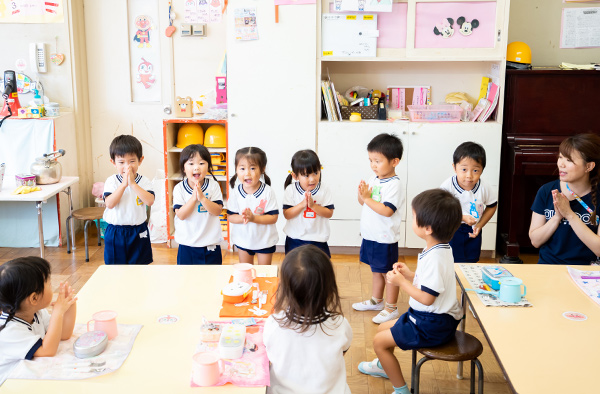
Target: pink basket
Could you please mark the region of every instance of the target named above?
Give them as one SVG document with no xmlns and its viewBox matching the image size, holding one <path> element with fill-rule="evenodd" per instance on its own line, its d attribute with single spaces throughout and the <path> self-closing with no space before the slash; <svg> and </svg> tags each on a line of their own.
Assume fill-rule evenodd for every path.
<svg viewBox="0 0 600 394">
<path fill-rule="evenodd" d="M 410 121 L 415 122 L 459 122 L 461 117 L 462 109 L 459 105 L 408 105 Z"/>
</svg>

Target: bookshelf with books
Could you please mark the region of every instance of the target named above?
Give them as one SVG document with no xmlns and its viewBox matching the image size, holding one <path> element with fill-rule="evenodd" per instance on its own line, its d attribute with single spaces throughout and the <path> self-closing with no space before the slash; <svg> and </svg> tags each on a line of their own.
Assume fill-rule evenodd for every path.
<svg viewBox="0 0 600 394">
<path fill-rule="evenodd" d="M 405 236 L 399 246 L 418 249 L 424 245 L 411 231 L 412 212 L 409 207 L 414 196 L 424 190 L 437 187 L 452 174 L 452 152 L 463 141 L 474 141 L 483 145 L 487 155 L 487 165 L 481 177 L 494 188 L 498 187 L 503 104 L 503 98 L 508 24 L 509 0 L 475 2 L 471 1 L 406 0 L 393 3 L 393 15 L 399 9 L 403 10 L 407 22 L 392 27 L 389 23 L 390 15 L 377 14 L 379 34 L 375 57 L 330 56 L 322 45 L 322 29 L 318 28 L 317 51 L 317 63 L 318 103 L 322 103 L 323 90 L 320 83 L 331 81 L 341 96 L 354 86 L 386 92 L 389 86 L 408 87 L 429 86 L 430 102 L 434 105 L 443 104 L 448 93 L 465 92 L 473 108 L 478 104 L 483 77 L 488 78 L 493 85 L 482 98 L 490 102 L 473 122 L 421 123 L 400 120 L 393 121 L 365 120 L 360 122 L 330 121 L 326 113 L 318 117 L 318 152 L 323 162 L 327 161 L 325 152 L 338 146 L 341 137 L 345 142 L 343 156 L 338 154 L 336 162 L 330 162 L 323 174 L 325 180 L 348 179 L 347 168 L 355 168 L 363 157 L 365 170 L 360 172 L 360 180 L 370 176 L 365 146 L 371 138 L 381 132 L 389 132 L 398 135 L 404 143 L 403 173 L 398 173 L 404 184 L 406 195 L 403 217 L 405 221 Z M 420 12 L 436 8 L 456 11 L 445 16 L 454 18 L 454 36 L 445 41 L 460 43 L 457 37 L 463 40 L 469 39 L 459 34 L 459 27 L 456 23 L 462 12 L 470 19 L 469 10 L 479 4 L 486 7 L 487 23 L 473 30 L 472 38 L 485 31 L 489 38 L 487 47 L 465 47 L 447 48 L 424 44 L 423 36 L 432 42 L 435 38 L 434 25 L 424 29 Z M 358 206 L 340 206 L 336 205 L 332 226 L 341 230 L 347 246 L 358 246 L 360 241 L 358 234 L 360 210 Z M 483 231 L 483 250 L 491 251 L 495 249 L 496 215 Z M 340 195 L 355 195 L 357 174 L 351 174 L 349 182 L 342 182 L 337 189 Z M 334 1 L 323 0 L 319 8 L 318 20 L 322 20 L 324 14 L 334 12 Z M 390 43 L 389 28 L 394 28 L 397 36 L 406 40 L 401 43 Z M 368 13 L 340 11 L 349 15 L 368 15 Z"/>
</svg>

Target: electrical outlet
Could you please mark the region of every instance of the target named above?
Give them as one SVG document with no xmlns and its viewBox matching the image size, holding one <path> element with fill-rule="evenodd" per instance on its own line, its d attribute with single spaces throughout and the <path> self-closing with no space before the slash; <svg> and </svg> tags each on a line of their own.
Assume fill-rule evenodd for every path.
<svg viewBox="0 0 600 394">
<path fill-rule="evenodd" d="M 192 34 L 192 25 L 188 24 L 181 24 L 180 28 L 181 32 L 181 36 L 191 36 Z"/>
<path fill-rule="evenodd" d="M 206 24 L 193 24 L 192 27 L 192 35 L 195 36 L 200 36 L 205 37 L 206 35 Z"/>
</svg>

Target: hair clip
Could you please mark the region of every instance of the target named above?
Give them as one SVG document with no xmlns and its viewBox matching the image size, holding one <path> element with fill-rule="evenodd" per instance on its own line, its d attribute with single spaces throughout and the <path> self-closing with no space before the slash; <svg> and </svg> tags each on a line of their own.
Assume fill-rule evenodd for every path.
<svg viewBox="0 0 600 394">
<path fill-rule="evenodd" d="M 323 168 L 323 166 L 321 166 L 321 171 Z"/>
<path fill-rule="evenodd" d="M 291 170 L 288 170 L 288 174 L 291 174 Z"/>
</svg>

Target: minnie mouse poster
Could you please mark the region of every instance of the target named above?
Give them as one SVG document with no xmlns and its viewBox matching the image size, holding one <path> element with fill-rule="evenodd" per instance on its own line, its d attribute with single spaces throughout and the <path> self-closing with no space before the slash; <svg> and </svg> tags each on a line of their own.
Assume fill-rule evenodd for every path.
<svg viewBox="0 0 600 394">
<path fill-rule="evenodd" d="M 437 24 L 434 28 L 433 32 L 437 35 L 441 35 L 443 39 L 444 38 L 451 38 L 454 33 L 453 24 L 454 26 L 454 20 L 451 18 L 446 18 L 441 24 Z"/>
</svg>

